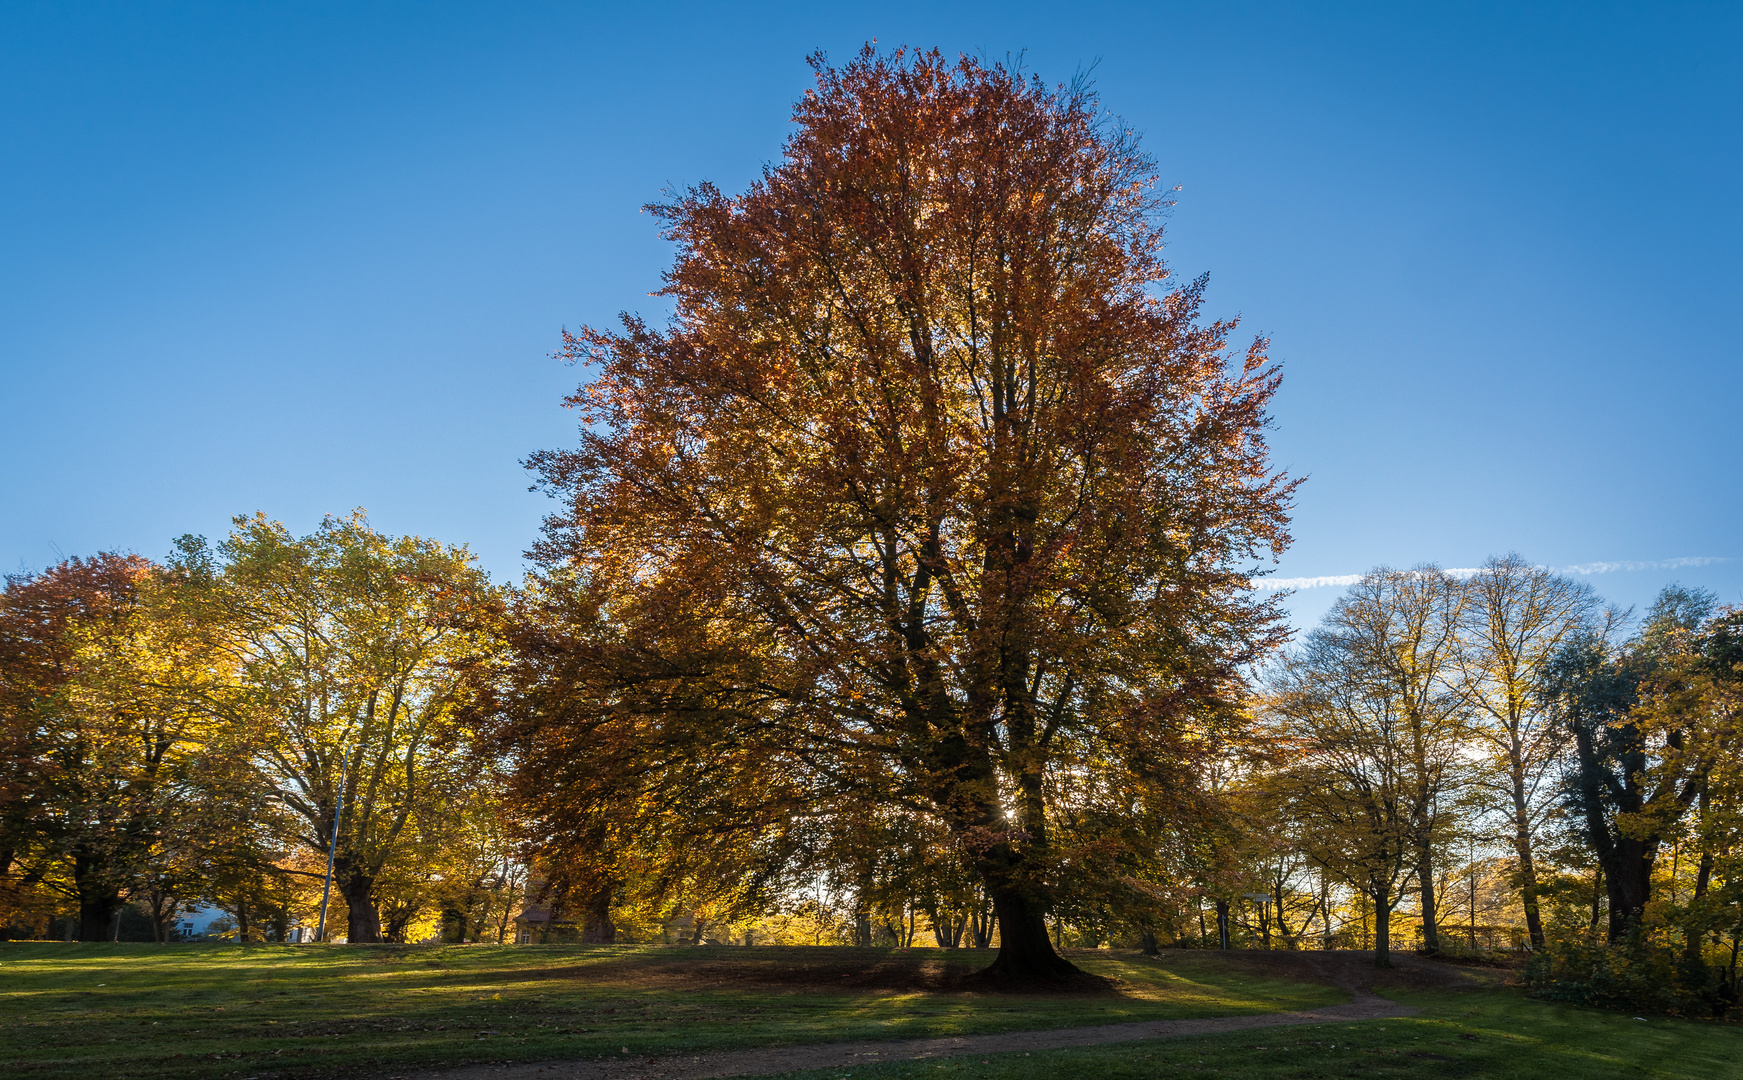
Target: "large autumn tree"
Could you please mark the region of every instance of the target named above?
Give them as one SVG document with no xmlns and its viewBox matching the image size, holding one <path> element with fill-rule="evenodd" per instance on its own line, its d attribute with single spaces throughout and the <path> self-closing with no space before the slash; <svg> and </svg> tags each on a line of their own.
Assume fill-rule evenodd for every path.
<svg viewBox="0 0 1743 1080">
<path fill-rule="evenodd" d="M 578 448 L 537 454 L 531 464 L 565 504 L 540 545 L 554 630 L 531 643 L 537 669 L 564 681 L 539 687 L 518 728 L 535 806 L 561 835 L 586 836 L 585 818 L 624 792 L 681 783 L 770 832 L 878 803 L 929 816 L 944 827 L 996 906 L 1002 945 L 993 973 L 1014 978 L 1069 977 L 1045 930 L 1069 820 L 1165 814 L 1189 804 L 1193 758 L 1239 721 L 1240 671 L 1281 637 L 1275 605 L 1250 592 L 1257 559 L 1283 548 L 1291 484 L 1271 469 L 1262 435 L 1278 375 L 1260 343 L 1230 352 L 1231 322 L 1199 321 L 1202 282 L 1169 284 L 1152 163 L 1083 86 L 1050 88 L 1005 66 L 869 47 L 843 68 L 819 60 L 782 157 L 738 197 L 704 184 L 652 209 L 679 250 L 664 289 L 676 312 L 662 329 L 629 315 L 617 331 L 585 329 L 567 338 L 567 356 L 589 367 L 589 380 L 569 401 L 585 419 Z"/>
</svg>

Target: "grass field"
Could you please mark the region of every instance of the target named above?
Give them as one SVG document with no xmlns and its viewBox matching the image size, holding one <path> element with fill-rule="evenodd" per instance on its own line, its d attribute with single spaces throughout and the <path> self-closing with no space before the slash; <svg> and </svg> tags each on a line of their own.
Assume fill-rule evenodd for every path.
<svg viewBox="0 0 1743 1080">
<path fill-rule="evenodd" d="M 953 975 L 984 965 L 991 954 L 974 951 L 525 946 L 377 947 L 15 944 L 0 945 L 0 1073 L 32 1077 L 318 1077 L 488 1061 L 532 1061 L 858 1039 L 897 1038 L 1294 1010 L 1346 1000 L 1336 988 L 1287 979 L 1241 955 L 1172 951 L 1157 961 L 1112 951 L 1072 953 L 1080 966 L 1117 980 L 1117 993 L 1102 995 L 998 995 L 950 990 Z M 855 1067 L 856 1078 L 965 1075 L 1005 1078 L 1212 1076 L 1250 1078 L 1331 1076 L 1513 1077 L 1558 1080 L 1591 1077 L 1736 1077 L 1743 1074 L 1743 1030 L 1552 1006 L 1504 989 L 1384 992 L 1425 1009 L 1421 1017 L 1239 1033 L 1100 1048 Z M 819 1080 L 847 1075 L 829 1070 L 801 1075 Z"/>
<path fill-rule="evenodd" d="M 1425 1009 L 1418 1017 L 1284 1028 L 1013 1055 L 983 1055 L 943 1062 L 918 1061 L 780 1074 L 784 1080 L 912 1080 L 970 1076 L 992 1080 L 1059 1080 L 1084 1076 L 1101 1080 L 1151 1080 L 1186 1076 L 1199 1080 L 1307 1080 L 1311 1078 L 1458 1080 L 1736 1080 L 1743 1075 L 1743 1029 L 1566 1007 L 1527 998 L 1509 989 L 1446 992 L 1386 992 L 1399 1001 Z"/>
<path fill-rule="evenodd" d="M 1119 996 L 998 996 L 930 990 L 927 986 L 990 962 L 990 951 L 516 946 L 184 946 L 15 943 L 0 946 L 0 1067 L 33 1076 L 200 1077 L 320 1075 L 342 1067 L 409 1066 L 671 1052 L 687 1049 L 999 1031 L 1137 1020 L 1272 1012 L 1341 1001 L 1340 992 L 1221 965 L 1204 954 L 1178 954 L 1163 966 L 1129 954 L 1089 953 L 1079 959 L 1087 969 L 1121 980 Z"/>
</svg>

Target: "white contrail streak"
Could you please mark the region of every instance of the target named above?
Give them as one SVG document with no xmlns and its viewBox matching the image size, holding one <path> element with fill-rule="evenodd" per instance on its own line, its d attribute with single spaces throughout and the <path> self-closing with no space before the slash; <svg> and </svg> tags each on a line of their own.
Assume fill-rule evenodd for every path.
<svg viewBox="0 0 1743 1080">
<path fill-rule="evenodd" d="M 1597 562 L 1572 565 L 1561 568 L 1559 572 L 1583 575 L 1601 574 L 1620 571 L 1663 570 L 1702 566 L 1728 562 L 1733 560 L 1722 557 L 1681 557 L 1666 560 Z"/>
<path fill-rule="evenodd" d="M 1363 575 L 1355 574 L 1325 576 L 1285 578 L 1265 578 L 1254 581 L 1254 588 L 1267 591 L 1290 589 L 1298 590 L 1332 586 L 1343 587 L 1355 584 Z"/>
<path fill-rule="evenodd" d="M 1664 570 L 1703 566 L 1731 562 L 1732 558 L 1700 556 L 1647 561 L 1609 561 L 1578 564 L 1551 569 L 1558 573 L 1585 576 L 1617 572 Z M 1327 587 L 1346 587 L 1360 581 L 1362 574 L 1342 574 L 1305 577 L 1279 578 L 1261 578 L 1254 581 L 1253 588 L 1263 591 L 1300 590 Z M 1448 568 L 1444 572 L 1455 577 L 1466 578 L 1482 572 L 1480 568 Z"/>
</svg>

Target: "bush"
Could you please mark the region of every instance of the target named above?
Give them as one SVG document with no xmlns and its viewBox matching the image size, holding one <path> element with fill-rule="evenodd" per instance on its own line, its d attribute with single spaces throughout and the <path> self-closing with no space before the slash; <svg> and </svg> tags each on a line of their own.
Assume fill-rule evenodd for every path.
<svg viewBox="0 0 1743 1080">
<path fill-rule="evenodd" d="M 1616 946 L 1579 938 L 1553 940 L 1535 954 L 1523 973 L 1532 996 L 1578 1004 L 1691 1017 L 1729 1018 L 1738 1016 L 1737 981 L 1727 967 L 1691 956 L 1663 940 L 1635 933 Z"/>
</svg>

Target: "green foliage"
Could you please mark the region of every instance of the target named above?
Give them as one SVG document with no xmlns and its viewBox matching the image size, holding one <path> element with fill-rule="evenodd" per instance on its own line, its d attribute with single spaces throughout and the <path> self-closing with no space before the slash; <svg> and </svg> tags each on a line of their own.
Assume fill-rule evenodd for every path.
<svg viewBox="0 0 1743 1080">
<path fill-rule="evenodd" d="M 1736 976 L 1718 956 L 1693 956 L 1660 936 L 1635 932 L 1613 945 L 1583 937 L 1552 939 L 1533 958 L 1525 971 L 1525 981 L 1533 995 L 1550 1000 L 1646 1013 L 1725 1019 L 1739 1016 Z"/>
</svg>

